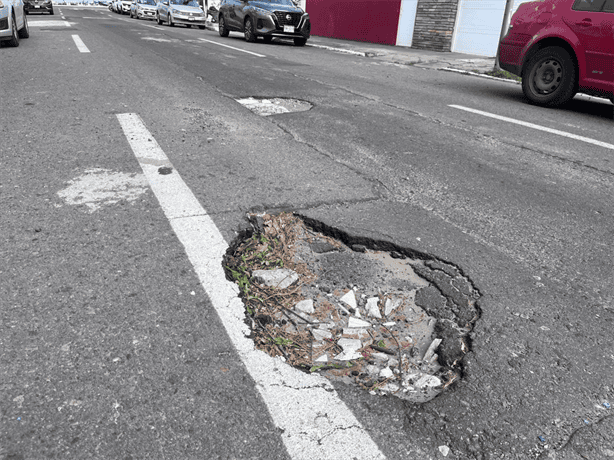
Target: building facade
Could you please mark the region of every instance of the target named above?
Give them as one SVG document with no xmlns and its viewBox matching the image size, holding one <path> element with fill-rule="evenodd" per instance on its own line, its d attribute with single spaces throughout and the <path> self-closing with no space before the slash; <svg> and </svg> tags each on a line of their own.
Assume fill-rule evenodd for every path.
<svg viewBox="0 0 614 460">
<path fill-rule="evenodd" d="M 313 35 L 417 48 L 443 52 L 450 51 L 487 56 L 494 56 L 498 45 L 507 0 L 303 0 L 304 5 L 311 18 Z M 515 0 L 511 12 L 515 11 L 524 0 Z"/>
</svg>

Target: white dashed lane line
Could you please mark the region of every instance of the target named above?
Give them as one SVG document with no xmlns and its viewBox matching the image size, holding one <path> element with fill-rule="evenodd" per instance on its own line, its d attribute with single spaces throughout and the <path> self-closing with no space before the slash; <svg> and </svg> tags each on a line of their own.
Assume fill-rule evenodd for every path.
<svg viewBox="0 0 614 460">
<path fill-rule="evenodd" d="M 81 53 L 90 53 L 90 51 L 78 35 L 72 35 L 72 37 L 78 49 Z"/>
<path fill-rule="evenodd" d="M 228 245 L 210 217 L 180 176 L 137 114 L 117 114 L 118 121 L 149 183 L 178 239 L 182 243 L 200 281 L 248 372 L 251 376 L 266 405 L 290 456 L 295 460 L 337 460 L 358 458 L 362 460 L 385 459 L 378 447 L 349 409 L 339 398 L 330 381 L 321 376 L 305 374 L 255 348 L 253 342 L 246 336 L 251 332 L 245 323 L 244 305 L 239 297 L 237 286 L 226 279 L 222 266 L 222 260 Z"/>
<path fill-rule="evenodd" d="M 253 55 L 259 57 L 267 57 L 264 55 L 260 54 L 242 49 L 223 44 L 218 42 L 201 38 L 198 40 L 213 44 L 232 49 L 238 51 Z"/>
<path fill-rule="evenodd" d="M 519 120 L 479 110 L 457 105 L 448 105 L 450 107 L 484 116 L 495 119 L 541 131 L 569 138 L 594 145 L 602 147 L 607 149 L 614 150 L 614 144 L 604 142 L 590 138 L 566 132 Z"/>
</svg>

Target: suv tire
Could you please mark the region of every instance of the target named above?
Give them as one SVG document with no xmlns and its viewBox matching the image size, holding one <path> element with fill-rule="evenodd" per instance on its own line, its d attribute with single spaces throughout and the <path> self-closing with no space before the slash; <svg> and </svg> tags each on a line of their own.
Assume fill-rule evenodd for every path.
<svg viewBox="0 0 614 460">
<path fill-rule="evenodd" d="M 228 37 L 229 33 L 229 29 L 226 26 L 224 17 L 220 12 L 219 16 L 218 21 L 218 27 L 219 35 L 222 37 Z"/>
<path fill-rule="evenodd" d="M 252 43 L 256 41 L 257 36 L 256 36 L 252 19 L 248 17 L 245 22 L 244 31 L 245 40 Z"/>
<path fill-rule="evenodd" d="M 300 37 L 296 37 L 295 39 L 294 37 L 294 42 L 295 46 L 305 46 L 307 39 L 305 38 Z"/>
<path fill-rule="evenodd" d="M 574 97 L 576 91 L 577 72 L 574 64 L 569 54 L 565 49 L 558 47 L 548 47 L 538 51 L 527 63 L 522 70 L 522 88 L 525 96 L 534 104 L 553 107 L 563 105 Z"/>
</svg>

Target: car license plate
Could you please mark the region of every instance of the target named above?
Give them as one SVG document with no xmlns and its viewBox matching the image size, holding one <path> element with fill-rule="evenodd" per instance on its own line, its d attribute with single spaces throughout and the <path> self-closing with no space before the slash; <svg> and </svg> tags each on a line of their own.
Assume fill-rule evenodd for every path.
<svg viewBox="0 0 614 460">
<path fill-rule="evenodd" d="M 295 31 L 295 27 L 293 26 L 284 25 L 284 32 L 289 33 L 294 33 Z"/>
<path fill-rule="evenodd" d="M 193 21 L 196 19 L 193 17 L 189 17 L 189 21 Z"/>
<path fill-rule="evenodd" d="M 40 8 L 40 6 L 39 5 L 35 5 L 35 8 Z"/>
</svg>

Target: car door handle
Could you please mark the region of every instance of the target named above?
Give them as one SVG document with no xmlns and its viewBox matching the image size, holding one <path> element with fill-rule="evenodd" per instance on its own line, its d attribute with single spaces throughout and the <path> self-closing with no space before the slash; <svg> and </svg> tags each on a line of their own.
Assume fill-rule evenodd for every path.
<svg viewBox="0 0 614 460">
<path fill-rule="evenodd" d="M 576 26 L 577 25 L 584 27 L 588 27 L 592 26 L 592 20 L 588 18 L 585 19 L 579 22 L 576 22 Z"/>
</svg>

